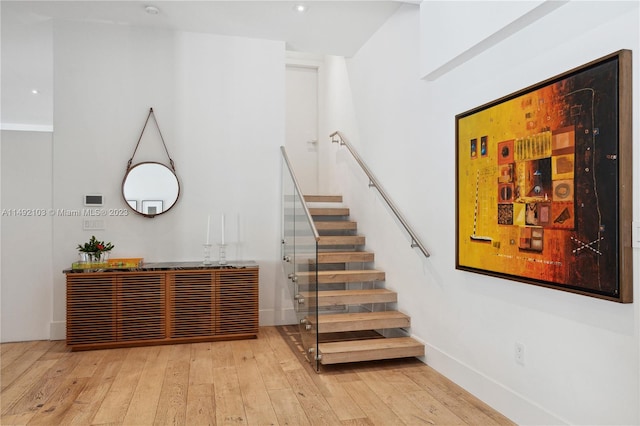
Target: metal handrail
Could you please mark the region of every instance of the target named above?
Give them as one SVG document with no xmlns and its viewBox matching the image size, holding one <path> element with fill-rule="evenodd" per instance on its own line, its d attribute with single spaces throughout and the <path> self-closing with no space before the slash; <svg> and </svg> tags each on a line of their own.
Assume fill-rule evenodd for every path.
<svg viewBox="0 0 640 426">
<path fill-rule="evenodd" d="M 297 180 L 287 154 L 284 146 L 281 146 L 280 149 L 284 160 L 297 192 L 302 198 L 302 205 L 307 219 L 310 225 L 316 242 L 319 241 L 320 237 L 313 220 L 307 205 L 305 201 L 304 202 L 304 197 Z"/>
<path fill-rule="evenodd" d="M 330 135 L 333 143 L 338 143 L 347 147 L 347 148 L 368 177 L 370 182 L 369 186 L 376 188 L 384 200 L 412 239 L 411 246 L 413 248 L 417 247 L 426 257 L 430 257 L 430 254 L 424 246 L 406 220 L 396 207 L 372 173 L 358 154 L 348 141 L 340 131 L 335 131 Z"/>
</svg>

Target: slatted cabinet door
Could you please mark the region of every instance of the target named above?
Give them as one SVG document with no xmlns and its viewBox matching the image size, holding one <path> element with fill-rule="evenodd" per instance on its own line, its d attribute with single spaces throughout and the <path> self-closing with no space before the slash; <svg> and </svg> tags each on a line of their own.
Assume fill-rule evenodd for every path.
<svg viewBox="0 0 640 426">
<path fill-rule="evenodd" d="M 76 350 L 233 339 L 253 338 L 257 337 L 259 322 L 259 268 L 250 267 L 215 269 L 193 269 L 114 271 L 75 273 L 67 273 L 67 344 Z"/>
<path fill-rule="evenodd" d="M 216 287 L 216 300 L 217 312 L 215 312 L 216 324 L 216 334 L 223 335 L 243 334 L 254 335 L 258 332 L 259 323 L 258 306 L 258 269 L 238 269 L 236 270 L 223 270 L 218 273 L 218 281 Z"/>
<path fill-rule="evenodd" d="M 116 280 L 114 275 L 82 274 L 68 274 L 67 279 L 67 288 L 66 292 L 67 322 L 67 344 L 71 346 L 75 345 L 108 343 L 117 341 L 116 314 Z"/>
<path fill-rule="evenodd" d="M 210 336 L 214 334 L 213 318 L 214 294 L 213 290 L 215 277 L 215 273 L 204 271 L 202 272 L 183 272 L 169 274 L 171 306 L 170 310 L 172 314 L 171 323 L 171 338 L 180 338 L 204 336 Z"/>
<path fill-rule="evenodd" d="M 119 275 L 117 279 L 118 299 L 118 309 L 117 313 L 118 327 L 118 341 L 146 340 L 162 339 L 166 336 L 165 328 L 165 274 L 149 273 L 136 273 L 134 274 Z"/>
</svg>

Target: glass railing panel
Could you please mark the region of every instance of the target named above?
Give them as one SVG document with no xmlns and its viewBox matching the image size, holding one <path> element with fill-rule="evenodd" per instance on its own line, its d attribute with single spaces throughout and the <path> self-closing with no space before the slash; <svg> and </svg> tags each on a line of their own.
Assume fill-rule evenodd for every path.
<svg viewBox="0 0 640 426">
<path fill-rule="evenodd" d="M 283 240 L 282 247 L 283 267 L 288 280 L 288 286 L 299 326 L 301 341 L 308 360 L 317 371 L 319 367 L 317 356 L 318 350 L 317 315 L 317 233 L 309 216 L 303 197 L 296 182 L 295 175 L 288 161 L 286 154 L 283 148 L 282 185 L 282 210 L 283 214 L 282 225 Z"/>
<path fill-rule="evenodd" d="M 282 188 L 281 210 L 282 214 L 281 230 L 282 234 L 281 256 L 283 263 L 283 268 L 286 276 L 292 284 L 290 278 L 294 272 L 294 265 L 293 260 L 295 256 L 294 249 L 295 222 L 294 218 L 295 204 L 295 185 L 283 160 L 281 176 Z"/>
</svg>

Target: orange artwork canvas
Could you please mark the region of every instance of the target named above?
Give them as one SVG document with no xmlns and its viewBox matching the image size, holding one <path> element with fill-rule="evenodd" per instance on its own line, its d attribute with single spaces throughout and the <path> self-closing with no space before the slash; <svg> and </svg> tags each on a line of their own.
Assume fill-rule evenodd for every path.
<svg viewBox="0 0 640 426">
<path fill-rule="evenodd" d="M 630 51 L 621 51 L 529 88 L 456 116 L 456 213 L 456 267 L 461 270 L 486 274 L 622 302 L 631 302 L 631 257 L 625 232 L 630 231 L 631 213 L 630 189 L 631 185 L 630 74 Z"/>
</svg>

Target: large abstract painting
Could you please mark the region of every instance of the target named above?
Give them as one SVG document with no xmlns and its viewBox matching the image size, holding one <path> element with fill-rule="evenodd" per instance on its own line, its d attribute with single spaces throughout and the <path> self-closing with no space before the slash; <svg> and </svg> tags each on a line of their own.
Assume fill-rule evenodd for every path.
<svg viewBox="0 0 640 426">
<path fill-rule="evenodd" d="M 457 184 L 456 268 L 569 291 L 620 302 L 632 302 L 631 203 L 632 192 L 631 113 L 631 51 L 623 50 L 488 104 L 456 116 Z"/>
</svg>

